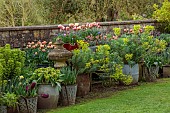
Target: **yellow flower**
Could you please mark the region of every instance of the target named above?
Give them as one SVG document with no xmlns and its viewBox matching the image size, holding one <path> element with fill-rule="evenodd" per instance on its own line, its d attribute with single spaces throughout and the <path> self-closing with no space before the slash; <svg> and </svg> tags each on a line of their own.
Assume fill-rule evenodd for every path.
<svg viewBox="0 0 170 113">
<path fill-rule="evenodd" d="M 105 58 L 105 62 L 108 63 L 109 62 L 109 58 Z"/>
<path fill-rule="evenodd" d="M 127 38 L 123 38 L 123 41 L 126 45 L 129 41 L 129 39 Z"/>
<path fill-rule="evenodd" d="M 25 77 L 23 76 L 18 77 L 21 79 L 22 79 Z"/>
<path fill-rule="evenodd" d="M 128 61 L 132 59 L 133 55 L 134 54 L 126 54 L 125 57 L 126 60 Z"/>
<path fill-rule="evenodd" d="M 78 49 L 74 49 L 73 52 L 76 56 L 77 55 L 80 53 L 80 50 Z"/>
<path fill-rule="evenodd" d="M 86 63 L 86 68 L 90 68 L 91 64 L 90 63 Z"/>
<path fill-rule="evenodd" d="M 110 46 L 108 45 L 103 45 L 104 49 L 109 50 L 110 50 Z"/>
</svg>

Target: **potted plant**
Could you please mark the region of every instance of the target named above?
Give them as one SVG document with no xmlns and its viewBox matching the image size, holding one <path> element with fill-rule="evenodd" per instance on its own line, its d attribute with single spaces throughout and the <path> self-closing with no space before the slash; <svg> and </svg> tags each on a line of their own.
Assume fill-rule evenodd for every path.
<svg viewBox="0 0 170 113">
<path fill-rule="evenodd" d="M 94 54 L 90 48 L 89 47 L 88 49 L 89 45 L 88 43 L 81 40 L 79 41 L 78 42 L 79 49 L 77 49 L 73 50 L 73 55 L 71 59 L 70 60 L 71 64 L 70 64 L 73 68 L 74 69 L 78 71 L 77 82 L 78 86 L 77 87 L 77 96 L 81 96 L 82 97 L 86 95 L 87 95 L 90 90 L 90 78 L 89 73 L 93 72 L 97 68 L 89 66 L 88 64 L 90 63 L 94 56 Z"/>
<path fill-rule="evenodd" d="M 163 61 L 163 65 L 162 70 L 163 77 L 170 77 L 170 34 L 162 34 L 157 38 L 160 40 L 164 40 L 168 43 L 167 44 L 166 48 L 164 52 L 162 52 Z"/>
<path fill-rule="evenodd" d="M 167 43 L 166 41 L 158 38 L 159 37 L 154 37 L 153 35 L 149 35 L 150 31 L 154 29 L 153 25 L 152 27 L 150 26 L 146 26 L 144 34 L 142 38 L 141 39 L 141 45 L 145 51 L 143 53 L 143 57 L 144 65 L 143 74 L 144 80 L 149 81 L 154 81 L 157 79 L 155 78 L 159 76 L 159 68 L 161 68 L 163 63 L 163 59 L 162 54 L 166 49 Z"/>
<path fill-rule="evenodd" d="M 111 51 L 111 49 L 109 45 L 99 45 L 96 50 L 94 60 L 90 62 L 92 63 L 89 65 L 93 65 L 96 64 L 95 66 L 97 67 L 97 71 L 94 73 L 96 73 L 107 82 L 106 84 L 107 86 L 111 86 L 112 85 L 116 83 L 114 82 L 120 82 L 126 85 L 129 85 L 132 81 L 131 82 L 132 78 L 132 77 L 128 75 L 123 74 L 122 67 L 123 69 L 122 63 L 123 65 L 122 59 L 117 52 L 115 52 Z"/>
<path fill-rule="evenodd" d="M 62 74 L 61 75 L 60 70 L 55 69 L 51 67 L 46 67 L 48 68 L 40 68 L 36 69 L 31 77 L 32 80 L 37 80 L 38 86 L 38 108 L 41 109 L 49 109 L 56 108 L 58 103 L 59 96 L 59 92 L 61 88 L 60 84 L 61 80 L 59 79 Z M 47 104 L 44 104 L 45 103 Z"/>
<path fill-rule="evenodd" d="M 62 105 L 71 105 L 75 104 L 77 90 L 77 86 L 76 82 L 77 74 L 78 74 L 76 70 L 71 68 L 69 65 L 68 67 L 64 67 L 60 70 L 61 72 L 61 74 L 63 74 L 60 78 L 62 82 L 61 81 L 62 86 L 61 93 L 61 99 Z"/>
<path fill-rule="evenodd" d="M 162 53 L 163 61 L 163 65 L 162 69 L 163 73 L 163 77 L 170 77 L 170 47 L 167 47 L 165 51 Z"/>
<path fill-rule="evenodd" d="M 16 107 L 18 103 L 17 102 L 18 96 L 16 94 L 7 92 L 8 93 L 4 93 L 2 94 L 1 92 L 0 97 L 0 103 L 1 101 L 0 106 L 0 111 L 2 111 L 2 113 L 16 113 L 17 111 Z"/>
<path fill-rule="evenodd" d="M 115 40 L 111 40 L 110 47 L 111 47 L 111 51 L 114 52 L 118 52 L 119 56 L 122 57 L 124 64 L 123 69 L 123 73 L 126 75 L 131 75 L 133 78 L 132 84 L 134 84 L 138 83 L 139 73 L 139 66 L 138 64 L 142 58 L 142 54 L 143 50 L 141 45 L 140 47 L 140 43 L 139 39 L 140 40 L 138 36 L 140 27 L 136 28 L 136 26 L 134 26 L 134 30 L 137 29 L 136 31 L 139 31 L 135 33 L 137 34 L 126 33 L 121 35 L 120 34 L 120 29 L 114 29 L 116 36 L 117 38 L 118 36 L 121 37 Z"/>
<path fill-rule="evenodd" d="M 18 112 L 23 113 L 29 112 L 30 113 L 36 113 L 37 111 L 37 83 L 34 79 L 33 81 L 29 78 L 25 76 L 17 76 L 11 80 L 7 87 L 8 87 L 8 90 L 14 92 L 18 97 L 18 105 L 17 103 Z"/>
<path fill-rule="evenodd" d="M 6 103 L 4 98 L 3 97 L 2 91 L 0 94 L 0 109 L 1 113 L 7 113 L 7 106 L 4 104 Z"/>
</svg>

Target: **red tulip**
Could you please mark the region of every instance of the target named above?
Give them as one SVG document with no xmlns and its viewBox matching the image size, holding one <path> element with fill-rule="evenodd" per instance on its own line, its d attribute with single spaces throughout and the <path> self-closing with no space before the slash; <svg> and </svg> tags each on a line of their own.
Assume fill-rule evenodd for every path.
<svg viewBox="0 0 170 113">
<path fill-rule="evenodd" d="M 29 86 L 26 86 L 26 91 L 30 90 L 29 89 Z"/>
<path fill-rule="evenodd" d="M 36 82 L 32 82 L 31 87 L 32 90 L 36 85 Z"/>
</svg>

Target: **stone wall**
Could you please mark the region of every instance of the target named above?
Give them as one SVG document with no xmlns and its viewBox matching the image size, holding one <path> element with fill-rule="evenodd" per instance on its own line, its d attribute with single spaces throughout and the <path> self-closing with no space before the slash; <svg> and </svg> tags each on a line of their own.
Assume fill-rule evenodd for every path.
<svg viewBox="0 0 170 113">
<path fill-rule="evenodd" d="M 12 46 L 11 47 L 19 48 L 23 48 L 26 46 L 27 42 L 36 41 L 42 41 L 46 40 L 47 41 L 51 41 L 53 37 L 57 36 L 57 33 L 60 32 L 58 28 L 58 25 L 50 25 L 46 26 L 31 26 L 7 27 L 0 27 L 0 46 L 3 46 L 8 43 Z M 115 27 L 126 28 L 132 28 L 133 26 L 134 25 L 139 24 L 142 26 L 150 25 L 157 26 L 159 23 L 158 24 L 156 20 L 141 20 L 137 21 L 120 21 L 104 22 L 100 22 L 101 27 L 100 29 L 104 34 L 109 33 L 113 33 L 113 30 L 111 30 Z M 68 26 L 68 24 L 63 25 L 66 26 Z"/>
</svg>

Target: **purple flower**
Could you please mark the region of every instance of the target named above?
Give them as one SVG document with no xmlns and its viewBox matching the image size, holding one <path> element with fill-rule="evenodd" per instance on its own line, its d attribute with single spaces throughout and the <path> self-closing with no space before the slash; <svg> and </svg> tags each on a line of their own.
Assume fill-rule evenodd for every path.
<svg viewBox="0 0 170 113">
<path fill-rule="evenodd" d="M 32 89 L 35 87 L 36 83 L 37 82 L 32 82 L 31 86 L 31 90 Z"/>
<path fill-rule="evenodd" d="M 41 97 L 44 98 L 48 98 L 49 96 L 49 94 L 41 94 Z"/>
<path fill-rule="evenodd" d="M 26 91 L 30 90 L 29 89 L 29 86 L 26 86 Z"/>
</svg>

